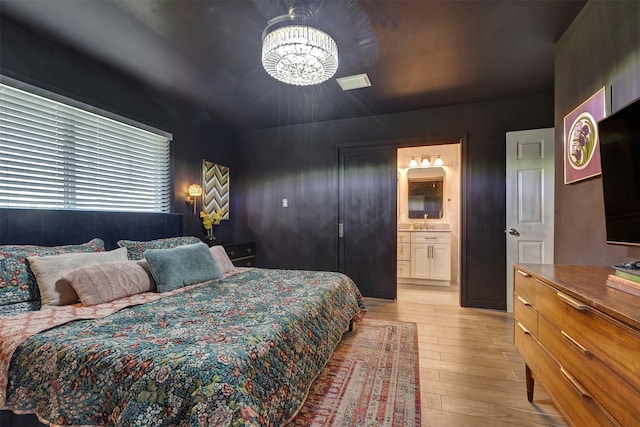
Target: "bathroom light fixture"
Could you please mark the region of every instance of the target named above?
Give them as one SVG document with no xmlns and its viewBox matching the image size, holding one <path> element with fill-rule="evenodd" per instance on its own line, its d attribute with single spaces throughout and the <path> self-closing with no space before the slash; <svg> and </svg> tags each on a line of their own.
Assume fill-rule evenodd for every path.
<svg viewBox="0 0 640 427">
<path fill-rule="evenodd" d="M 438 155 L 434 162 L 434 165 L 437 166 L 443 166 L 443 162 L 440 156 Z"/>
<path fill-rule="evenodd" d="M 410 169 L 418 166 L 418 163 L 414 157 L 412 157 L 408 165 Z"/>
<path fill-rule="evenodd" d="M 288 84 L 303 86 L 321 83 L 332 77 L 338 69 L 338 48 L 333 38 L 326 33 L 308 24 L 312 22 L 313 15 L 310 9 L 297 2 L 289 9 L 289 13 L 269 20 L 262 34 L 262 64 L 267 73 L 276 79 Z M 272 29 L 275 25 L 286 21 L 290 21 L 287 25 Z"/>
<path fill-rule="evenodd" d="M 203 192 L 202 187 L 197 184 L 191 184 L 188 188 L 187 192 L 186 203 L 189 205 L 193 205 L 193 213 L 195 216 L 197 207 L 196 198 L 202 196 Z"/>
<path fill-rule="evenodd" d="M 430 161 L 428 156 L 423 156 L 420 164 L 422 167 L 426 167 L 430 166 Z"/>
</svg>

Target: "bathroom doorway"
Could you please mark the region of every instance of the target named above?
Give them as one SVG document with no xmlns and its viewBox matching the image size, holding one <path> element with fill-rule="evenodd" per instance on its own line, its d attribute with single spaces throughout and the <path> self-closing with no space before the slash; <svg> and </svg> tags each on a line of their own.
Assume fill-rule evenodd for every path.
<svg viewBox="0 0 640 427">
<path fill-rule="evenodd" d="M 397 300 L 444 305 L 460 306 L 460 282 L 461 178 L 461 143 L 446 144 L 398 148 L 397 153 L 398 187 L 397 192 L 397 264 Z"/>
</svg>

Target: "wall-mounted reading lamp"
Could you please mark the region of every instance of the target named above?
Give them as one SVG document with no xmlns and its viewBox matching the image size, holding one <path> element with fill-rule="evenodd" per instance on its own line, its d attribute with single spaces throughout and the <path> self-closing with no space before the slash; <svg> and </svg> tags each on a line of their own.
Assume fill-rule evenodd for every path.
<svg viewBox="0 0 640 427">
<path fill-rule="evenodd" d="M 193 184 L 188 187 L 186 201 L 187 205 L 193 205 L 193 214 L 196 215 L 197 205 L 196 201 L 198 197 L 202 196 L 203 192 L 202 187 L 197 184 Z"/>
</svg>

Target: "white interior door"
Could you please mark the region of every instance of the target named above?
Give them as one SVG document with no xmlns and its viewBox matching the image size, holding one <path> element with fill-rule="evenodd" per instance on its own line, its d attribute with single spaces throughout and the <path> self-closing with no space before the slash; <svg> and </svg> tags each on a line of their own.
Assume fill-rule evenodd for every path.
<svg viewBox="0 0 640 427">
<path fill-rule="evenodd" d="M 554 253 L 554 128 L 510 132 L 506 133 L 506 211 L 507 285 L 507 312 L 513 312 L 513 263 L 553 263 Z"/>
</svg>

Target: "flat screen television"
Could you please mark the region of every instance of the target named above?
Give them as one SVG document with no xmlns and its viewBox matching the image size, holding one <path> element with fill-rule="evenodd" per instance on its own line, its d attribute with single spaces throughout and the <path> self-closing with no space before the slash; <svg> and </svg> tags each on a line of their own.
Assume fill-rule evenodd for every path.
<svg viewBox="0 0 640 427">
<path fill-rule="evenodd" d="M 612 244 L 633 245 L 640 245 L 640 98 L 598 123 L 602 172 L 607 242 Z"/>
</svg>

